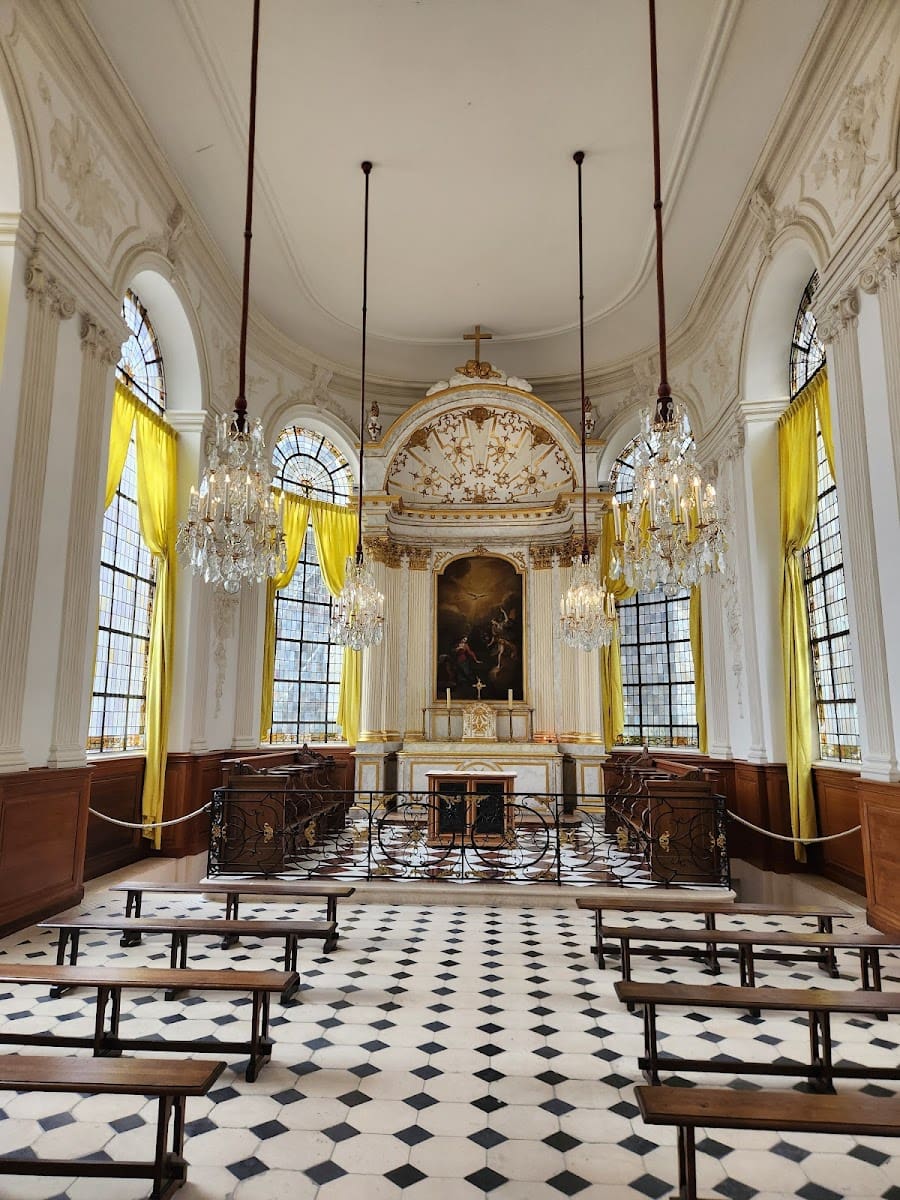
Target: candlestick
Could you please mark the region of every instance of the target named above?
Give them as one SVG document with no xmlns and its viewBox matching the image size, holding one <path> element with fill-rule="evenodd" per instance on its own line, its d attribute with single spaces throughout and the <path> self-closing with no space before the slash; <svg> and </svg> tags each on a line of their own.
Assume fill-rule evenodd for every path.
<svg viewBox="0 0 900 1200">
<path fill-rule="evenodd" d="M 513 706 L 513 690 L 508 688 L 507 701 L 507 705 L 510 710 Z"/>
<path fill-rule="evenodd" d="M 451 704 L 451 689 L 448 687 L 446 690 L 446 706 L 449 711 Z"/>
</svg>

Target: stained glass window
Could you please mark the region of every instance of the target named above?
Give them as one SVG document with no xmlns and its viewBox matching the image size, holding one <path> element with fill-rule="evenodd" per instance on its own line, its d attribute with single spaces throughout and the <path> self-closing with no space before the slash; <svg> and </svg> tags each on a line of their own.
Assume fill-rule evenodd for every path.
<svg viewBox="0 0 900 1200">
<path fill-rule="evenodd" d="M 332 599 L 325 586 L 318 563 L 311 523 L 292 579 L 288 586 L 276 592 L 275 623 L 276 628 L 273 715 L 269 739 L 273 743 L 321 742 L 339 736 L 336 722 L 343 647 L 329 641 Z M 353 487 L 352 474 L 341 452 L 324 436 L 295 426 L 284 429 L 272 453 L 276 486 L 318 499 L 341 504 L 349 503 Z"/>
<path fill-rule="evenodd" d="M 820 758 L 833 761 L 860 761 L 859 727 L 855 690 L 836 486 L 828 464 L 822 432 L 817 420 L 817 506 L 814 530 L 803 554 L 804 578 L 808 612 L 810 643 Z M 810 307 L 818 281 L 815 273 L 805 288 L 796 320 L 791 353 L 791 382 L 796 395 L 825 363 L 824 347 L 816 335 L 816 322 Z"/>
<path fill-rule="evenodd" d="M 668 598 L 660 587 L 651 592 L 638 593 L 618 605 L 625 722 L 622 742 L 629 745 L 674 746 L 698 747 L 699 743 L 689 618 L 690 593 L 686 588 Z M 616 460 L 611 476 L 617 500 L 621 503 L 630 501 L 633 487 L 635 450 L 639 442 L 635 438 Z"/>
<path fill-rule="evenodd" d="M 118 752 L 144 749 L 146 670 L 155 575 L 152 559 L 140 535 L 137 501 L 135 436 L 133 432 L 119 486 L 104 515 L 101 545 L 98 634 L 87 748 L 89 752 Z M 117 374 L 147 406 L 160 415 L 165 409 L 165 386 L 163 364 L 158 343 L 147 313 L 137 296 L 129 290 L 123 301 L 123 317 L 130 332 L 117 368 Z"/>
</svg>

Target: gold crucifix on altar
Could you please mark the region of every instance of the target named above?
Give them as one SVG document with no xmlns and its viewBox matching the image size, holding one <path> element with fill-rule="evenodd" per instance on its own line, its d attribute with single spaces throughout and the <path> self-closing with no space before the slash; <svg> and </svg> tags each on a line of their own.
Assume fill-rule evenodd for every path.
<svg viewBox="0 0 900 1200">
<path fill-rule="evenodd" d="M 482 340 L 492 340 L 493 334 L 482 332 L 480 324 L 475 324 L 472 332 L 463 334 L 463 340 L 475 342 L 475 358 L 467 360 L 465 366 L 455 368 L 459 374 L 475 379 L 501 378 L 501 373 L 492 369 L 492 363 L 480 361 L 480 344 Z"/>
</svg>

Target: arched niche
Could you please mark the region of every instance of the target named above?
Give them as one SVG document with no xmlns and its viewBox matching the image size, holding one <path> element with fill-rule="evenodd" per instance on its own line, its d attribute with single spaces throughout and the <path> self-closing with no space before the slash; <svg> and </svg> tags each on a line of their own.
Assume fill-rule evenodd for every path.
<svg viewBox="0 0 900 1200">
<path fill-rule="evenodd" d="M 741 366 L 741 393 L 745 408 L 782 398 L 787 403 L 789 396 L 789 361 L 791 336 L 799 302 L 809 278 L 819 265 L 815 260 L 811 244 L 795 229 L 790 235 L 778 240 L 769 261 L 765 263 L 758 277 L 751 301 L 746 325 Z"/>
<path fill-rule="evenodd" d="M 452 386 L 421 400 L 391 426 L 377 451 L 383 463 L 381 487 L 386 494 L 424 503 L 445 504 L 533 502 L 544 503 L 558 495 L 576 491 L 580 481 L 579 446 L 573 430 L 559 414 L 530 393 L 504 384 L 479 384 Z"/>
<path fill-rule="evenodd" d="M 179 282 L 162 273 L 156 255 L 141 254 L 126 264 L 117 274 L 117 284 L 120 295 L 131 287 L 144 305 L 158 337 L 164 361 L 168 410 L 201 410 L 209 407 L 208 379 L 209 375 L 199 323 L 185 291 Z M 170 273 L 171 264 L 164 260 Z"/>
</svg>

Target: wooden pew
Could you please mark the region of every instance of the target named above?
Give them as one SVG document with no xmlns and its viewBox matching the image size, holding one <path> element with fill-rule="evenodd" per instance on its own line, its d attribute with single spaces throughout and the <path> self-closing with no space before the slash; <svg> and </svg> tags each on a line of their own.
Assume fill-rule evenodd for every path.
<svg viewBox="0 0 900 1200">
<path fill-rule="evenodd" d="M 775 905 L 759 903 L 745 903 L 695 897 L 666 897 L 630 894 L 620 899 L 589 895 L 576 897 L 576 906 L 581 909 L 594 912 L 596 945 L 591 949 L 596 953 L 598 967 L 605 969 L 605 953 L 618 952 L 616 945 L 604 945 L 603 911 L 623 912 L 682 913 L 704 917 L 704 928 L 717 929 L 717 917 L 740 916 L 784 917 L 795 919 L 816 919 L 818 932 L 833 933 L 833 919 L 850 919 L 853 915 L 841 907 L 830 905 Z M 833 951 L 827 951 L 822 966 L 829 970 L 833 977 L 838 977 L 837 963 Z M 708 953 L 709 966 L 718 974 L 717 948 L 712 946 Z M 694 951 L 672 949 L 672 955 L 696 953 Z"/>
<path fill-rule="evenodd" d="M 292 995 L 300 984 L 296 974 L 274 971 L 216 970 L 178 970 L 150 968 L 60 966 L 30 962 L 25 964 L 3 963 L 0 967 L 0 984 L 27 985 L 50 985 L 56 995 L 76 986 L 93 987 L 97 993 L 93 1036 L 61 1034 L 21 1034 L 13 1032 L 9 1022 L 0 1025 L 0 1042 L 12 1045 L 90 1048 L 95 1056 L 119 1056 L 123 1050 L 188 1053 L 192 1054 L 229 1053 L 250 1055 L 245 1078 L 255 1080 L 261 1067 L 270 1060 L 273 1044 L 269 1030 L 269 998 L 272 993 L 280 993 L 283 998 Z M 175 990 L 187 987 L 206 992 L 249 991 L 252 997 L 250 1038 L 244 1040 L 168 1039 L 122 1037 L 119 1032 L 122 990 L 147 992 L 162 988 Z"/>
<path fill-rule="evenodd" d="M 637 1004 L 643 1007 L 644 1054 L 637 1062 L 649 1084 L 659 1084 L 659 1071 L 775 1075 L 805 1075 L 816 1090 L 833 1091 L 833 1078 L 900 1080 L 900 1065 L 875 1067 L 833 1062 L 831 1020 L 833 1014 L 889 1016 L 900 1013 L 900 993 L 879 993 L 817 989 L 748 988 L 713 985 L 634 983 L 616 982 L 616 995 L 631 1008 Z M 808 1064 L 784 1059 L 771 1063 L 729 1060 L 691 1059 L 659 1054 L 657 1025 L 657 1006 L 681 1006 L 695 1010 L 748 1008 L 753 1011 L 805 1012 L 808 1024 L 810 1057 Z"/>
<path fill-rule="evenodd" d="M 355 893 L 355 887 L 341 883 L 321 881 L 244 879 L 240 880 L 208 880 L 195 883 L 172 883 L 136 880 L 122 882 L 111 886 L 109 890 L 127 892 L 125 916 L 140 918 L 142 910 L 142 898 L 144 894 L 190 896 L 212 894 L 223 894 L 225 898 L 225 919 L 239 920 L 239 902 L 242 895 L 257 898 L 298 899 L 326 899 L 326 920 L 334 924 L 334 935 L 324 942 L 323 950 L 327 953 L 335 949 L 339 938 L 337 912 L 337 899 L 347 899 Z M 124 936 L 121 942 L 123 946 L 140 944 L 141 937 L 138 933 Z M 223 948 L 227 948 L 237 939 L 230 937 L 223 941 Z"/>
<path fill-rule="evenodd" d="M 648 1125 L 675 1125 L 678 1130 L 678 1200 L 698 1200 L 695 1152 L 695 1129 L 742 1129 L 805 1133 L 846 1134 L 855 1137 L 900 1137 L 900 1098 L 872 1097 L 864 1094 L 814 1095 L 793 1092 L 739 1091 L 725 1089 L 655 1087 L 640 1085 L 635 1090 L 641 1116 Z"/>
<path fill-rule="evenodd" d="M 187 968 L 188 941 L 192 935 L 208 935 L 238 938 L 243 934 L 262 939 L 280 938 L 284 940 L 283 969 L 287 972 L 297 972 L 298 942 L 301 938 L 321 939 L 326 942 L 334 937 L 334 922 L 295 920 L 261 920 L 172 917 L 128 918 L 78 916 L 67 919 L 57 918 L 38 923 L 40 928 L 57 929 L 59 936 L 57 947 L 57 963 L 61 965 L 67 960 L 74 966 L 78 957 L 80 934 L 86 931 L 119 931 L 123 934 L 159 932 L 170 935 L 170 968 Z"/>
<path fill-rule="evenodd" d="M 631 941 L 671 944 L 722 945 L 737 947 L 741 987 L 755 987 L 755 957 L 758 946 L 768 947 L 779 952 L 766 956 L 793 961 L 804 955 L 797 953 L 805 948 L 818 950 L 821 956 L 826 951 L 839 949 L 858 950 L 860 958 L 860 976 L 862 989 L 881 990 L 880 950 L 900 950 L 900 940 L 881 934 L 843 934 L 808 932 L 679 929 L 667 928 L 657 929 L 631 925 L 627 926 L 606 926 L 606 935 L 619 939 L 623 981 L 631 981 Z M 642 948 L 641 953 L 665 956 L 669 951 L 658 946 Z"/>
<path fill-rule="evenodd" d="M 151 1059 L 118 1060 L 19 1055 L 0 1055 L 0 1090 L 19 1092 L 70 1092 L 83 1095 L 117 1094 L 158 1097 L 154 1159 L 150 1161 L 87 1161 L 75 1159 L 40 1159 L 18 1155 L 0 1156 L 0 1173 L 12 1175 L 145 1179 L 152 1180 L 151 1200 L 167 1200 L 186 1181 L 187 1167 L 183 1152 L 186 1096 L 205 1096 L 224 1068 L 224 1062 L 175 1061 Z M 170 1118 L 172 1122 L 171 1143 L 167 1146 Z"/>
</svg>

